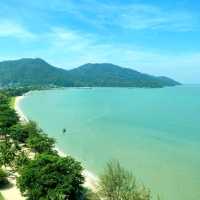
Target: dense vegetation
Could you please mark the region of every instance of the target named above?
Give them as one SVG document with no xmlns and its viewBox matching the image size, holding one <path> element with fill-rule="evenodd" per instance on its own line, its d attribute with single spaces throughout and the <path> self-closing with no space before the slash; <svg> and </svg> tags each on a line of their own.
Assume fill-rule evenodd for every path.
<svg viewBox="0 0 200 200">
<path fill-rule="evenodd" d="M 13 172 L 17 172 L 17 184 L 23 196 L 28 200 L 98 200 L 102 199 L 109 200 L 149 200 L 151 199 L 149 191 L 143 188 L 142 189 L 138 187 L 132 174 L 121 167 L 119 163 L 109 162 L 104 172 L 100 178 L 99 186 L 95 192 L 94 192 L 83 186 L 85 180 L 82 174 L 83 169 L 80 163 L 70 156 L 60 157 L 54 147 L 55 143 L 54 139 L 50 138 L 38 127 L 36 123 L 30 121 L 26 123 L 20 122 L 18 117 L 14 110 L 10 106 L 10 101 L 13 94 L 21 94 L 21 91 L 26 90 L 21 88 L 19 90 L 15 89 L 0 91 L 0 188 L 8 183 L 7 176 Z M 11 167 L 11 171 L 8 173 L 1 168 L 3 167 L 8 171 Z"/>
<path fill-rule="evenodd" d="M 75 69 L 69 71 L 70 77 L 74 80 L 76 85 L 84 86 L 113 87 L 151 87 L 155 87 L 174 86 L 179 84 L 179 83 L 173 80 L 166 77 L 157 77 L 146 74 L 141 73 L 132 69 L 124 68 L 112 64 L 104 63 L 102 64 L 86 64 Z"/>
<path fill-rule="evenodd" d="M 63 86 L 67 87 L 70 86 L 97 87 L 101 86 L 106 87 L 155 87 L 174 86 L 180 84 L 173 80 L 166 77 L 159 77 L 153 76 L 146 74 L 141 73 L 131 69 L 125 68 L 120 67 L 112 64 L 102 63 L 104 64 L 86 64 L 72 70 L 66 70 L 54 67 L 41 59 L 20 59 L 22 60 L 0 62 L 0 86 L 4 87 L 11 86 Z"/>
<path fill-rule="evenodd" d="M 83 193 L 83 189 L 82 185 L 85 180 L 81 174 L 82 168 L 79 162 L 75 161 L 72 157 L 66 157 L 62 158 L 56 155 L 41 154 L 35 158 L 37 159 L 32 160 L 26 165 L 24 167 L 21 171 L 21 175 L 18 179 L 18 183 L 22 193 L 30 200 L 41 199 L 66 199 L 70 200 L 77 199 L 81 199 Z"/>
</svg>

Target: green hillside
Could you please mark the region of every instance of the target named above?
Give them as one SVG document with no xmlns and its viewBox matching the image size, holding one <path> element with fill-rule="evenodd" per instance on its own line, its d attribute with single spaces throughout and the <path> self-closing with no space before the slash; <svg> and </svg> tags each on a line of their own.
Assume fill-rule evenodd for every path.
<svg viewBox="0 0 200 200">
<path fill-rule="evenodd" d="M 144 74 L 134 70 L 117 66 L 112 64 L 105 63 L 99 64 L 86 64 L 74 69 L 70 70 L 66 70 L 52 66 L 43 60 L 38 58 L 34 59 L 27 58 L 23 59 L 11 61 L 6 61 L 0 62 L 0 86 L 4 87 L 7 86 L 24 86 L 37 85 L 44 86 L 48 85 L 63 86 L 67 87 L 69 86 L 73 87 L 74 86 L 82 86 L 99 87 L 97 86 L 106 87 L 157 87 L 174 86 L 179 84 L 179 83 L 169 78 L 165 77 L 158 77 L 146 74 Z"/>
</svg>

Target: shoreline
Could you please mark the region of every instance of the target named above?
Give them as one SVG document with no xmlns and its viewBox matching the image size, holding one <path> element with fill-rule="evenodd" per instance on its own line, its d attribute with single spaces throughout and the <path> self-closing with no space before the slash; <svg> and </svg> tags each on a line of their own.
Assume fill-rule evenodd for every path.
<svg viewBox="0 0 200 200">
<path fill-rule="evenodd" d="M 20 102 L 25 96 L 23 95 L 24 96 L 19 96 L 15 97 L 14 108 L 19 117 L 20 121 L 25 123 L 30 121 L 27 119 L 29 118 L 27 118 L 20 108 L 19 104 Z"/>
<path fill-rule="evenodd" d="M 97 191 L 99 179 L 95 174 L 90 171 L 86 169 L 84 169 L 82 173 L 83 177 L 84 175 L 85 181 L 84 186 L 90 189 L 95 192 Z M 29 93 L 27 93 L 24 95 L 15 97 L 15 99 L 14 108 L 20 119 L 23 123 L 25 123 L 29 122 L 29 120 L 21 109 L 19 105 L 21 100 L 23 100 L 23 98 Z M 56 146 L 55 149 L 58 153 L 59 156 L 63 157 L 67 156 L 67 154 L 60 150 L 58 146 Z"/>
</svg>

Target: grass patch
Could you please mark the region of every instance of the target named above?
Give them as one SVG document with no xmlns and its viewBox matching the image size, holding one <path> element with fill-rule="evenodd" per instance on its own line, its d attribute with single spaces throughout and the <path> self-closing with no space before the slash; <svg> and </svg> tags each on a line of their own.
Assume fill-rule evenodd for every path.
<svg viewBox="0 0 200 200">
<path fill-rule="evenodd" d="M 10 101 L 9 105 L 10 103 L 10 107 L 14 109 L 15 103 L 15 101 L 16 97 L 11 97 Z"/>
<path fill-rule="evenodd" d="M 5 200 L 1 193 L 0 194 L 0 200 Z"/>
</svg>

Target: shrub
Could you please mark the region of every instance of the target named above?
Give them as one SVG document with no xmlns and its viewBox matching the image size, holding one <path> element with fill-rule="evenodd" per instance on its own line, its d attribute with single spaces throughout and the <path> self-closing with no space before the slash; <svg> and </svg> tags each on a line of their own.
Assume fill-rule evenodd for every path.
<svg viewBox="0 0 200 200">
<path fill-rule="evenodd" d="M 123 168 L 119 163 L 119 162 L 112 161 L 107 164 L 107 165 L 104 172 L 100 178 L 100 185 L 99 192 L 101 197 L 105 200 L 150 200 L 150 193 L 143 187 L 141 190 L 137 185 L 134 176 L 128 171 Z"/>
<path fill-rule="evenodd" d="M 98 194 L 94 192 L 89 189 L 85 188 L 84 193 L 84 200 L 101 200 L 101 199 Z"/>
</svg>

